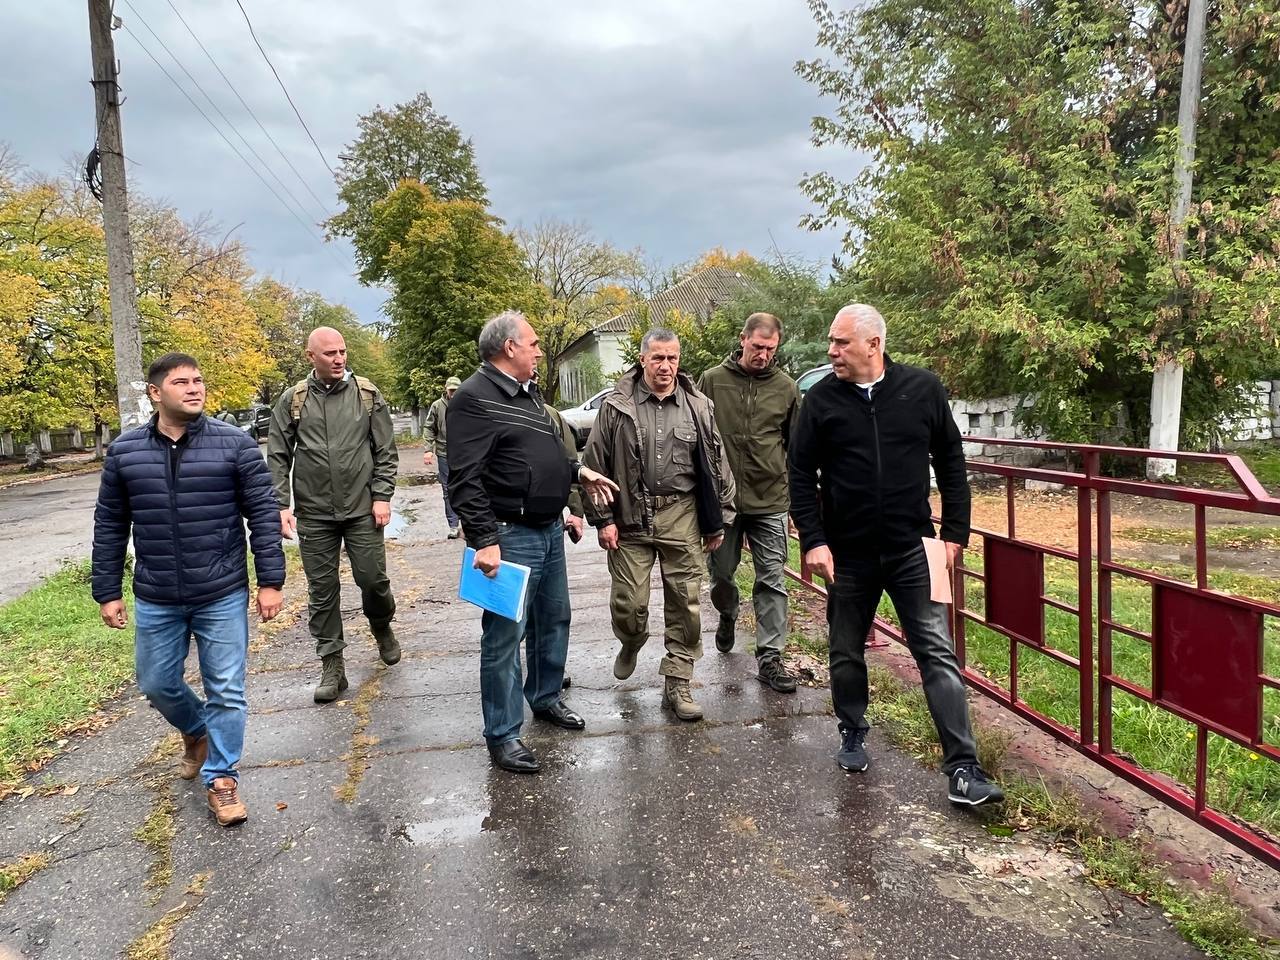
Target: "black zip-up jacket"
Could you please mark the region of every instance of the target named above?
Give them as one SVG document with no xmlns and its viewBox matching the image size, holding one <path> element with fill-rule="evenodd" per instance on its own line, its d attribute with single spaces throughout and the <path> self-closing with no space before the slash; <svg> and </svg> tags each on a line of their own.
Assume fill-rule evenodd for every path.
<svg viewBox="0 0 1280 960">
<path fill-rule="evenodd" d="M 941 539 L 965 545 L 969 542 L 971 501 L 961 437 L 948 405 L 946 390 L 933 372 L 891 361 L 887 355 L 884 379 L 874 387 L 869 402 L 855 386 L 830 374 L 807 392 L 789 450 L 791 509 L 804 552 L 825 544 L 837 555 L 904 550 L 935 534 L 930 517 L 930 459 L 942 501 Z"/>
<path fill-rule="evenodd" d="M 176 443 L 159 432 L 155 415 L 149 423 L 127 431 L 112 442 L 105 458 L 95 512 L 92 554 L 92 594 L 98 604 L 120 599 L 127 542 L 132 532 L 135 555 L 134 596 L 156 604 L 207 604 L 248 586 L 244 519 L 247 523 L 259 586 L 281 587 L 286 580 L 279 511 L 269 472 L 256 442 L 237 426 L 203 416 L 189 422 L 184 440 Z"/>
<path fill-rule="evenodd" d="M 535 384 L 529 393 L 487 362 L 461 385 L 447 407 L 446 422 L 450 501 L 464 529 L 467 543 L 477 550 L 499 542 L 497 520 L 528 526 L 545 526 L 563 515 L 579 464 L 568 457 L 559 433 L 546 410 Z"/>
</svg>

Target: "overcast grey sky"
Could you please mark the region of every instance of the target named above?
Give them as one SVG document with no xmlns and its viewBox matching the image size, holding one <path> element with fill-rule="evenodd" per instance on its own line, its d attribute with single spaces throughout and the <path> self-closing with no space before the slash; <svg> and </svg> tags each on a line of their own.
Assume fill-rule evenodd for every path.
<svg viewBox="0 0 1280 960">
<path fill-rule="evenodd" d="M 603 237 L 624 248 L 637 246 L 671 266 L 716 245 L 766 254 L 772 236 L 782 250 L 825 263 L 839 246 L 836 235 L 802 232 L 796 222 L 810 207 L 796 185 L 804 173 L 823 168 L 850 175 L 857 159 L 808 145 L 809 117 L 828 108 L 792 71 L 794 61 L 814 55 L 815 26 L 802 0 L 651 0 L 646 4 L 573 0 L 469 4 L 399 0 L 241 0 L 330 165 L 355 134 L 357 115 L 428 92 L 436 107 L 472 138 L 495 213 L 513 226 L 546 217 L 586 221 Z M 129 32 L 114 32 L 123 73 L 125 149 L 135 187 L 171 203 L 187 218 L 209 211 L 246 244 L 257 271 L 314 289 L 374 320 L 384 295 L 355 282 L 346 245 L 320 243 L 281 206 L 149 59 Z M 255 47 L 234 0 L 116 0 L 116 13 L 216 121 L 221 121 L 146 29 L 158 34 L 306 208 L 309 224 L 322 213 L 221 80 L 174 12 L 176 6 L 327 208 L 335 209 L 334 184 Z M 0 40 L 0 135 L 30 167 L 54 173 L 93 146 L 93 114 L 85 0 L 9 1 Z M 228 137 L 253 161 L 235 134 Z"/>
</svg>

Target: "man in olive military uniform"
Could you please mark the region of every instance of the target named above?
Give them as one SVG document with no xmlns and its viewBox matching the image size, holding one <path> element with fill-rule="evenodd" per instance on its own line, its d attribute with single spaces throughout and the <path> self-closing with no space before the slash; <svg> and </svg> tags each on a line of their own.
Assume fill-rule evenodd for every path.
<svg viewBox="0 0 1280 960">
<path fill-rule="evenodd" d="M 720 615 L 716 636 L 716 648 L 725 654 L 733 650 L 740 597 L 735 577 L 740 562 L 744 537 L 749 543 L 755 576 L 752 595 L 756 624 L 756 653 L 759 680 L 779 692 L 794 693 L 797 684 L 781 663 L 787 635 L 788 610 L 784 571 L 788 555 L 788 517 L 787 450 L 799 408 L 799 394 L 795 382 L 774 363 L 782 337 L 781 321 L 769 313 L 753 313 L 745 322 L 738 349 L 720 365 L 705 371 L 697 387 L 713 401 L 716 421 L 737 486 L 736 520 L 726 527 L 724 543 L 710 556 L 711 599 Z"/>
<path fill-rule="evenodd" d="M 446 412 L 448 404 L 461 384 L 460 378 L 450 376 L 445 383 L 444 395 L 433 402 L 428 411 L 424 428 L 426 447 L 423 457 L 424 466 L 431 466 L 434 461 L 442 491 L 446 516 L 449 528 L 448 539 L 458 539 L 460 535 L 460 522 L 450 502 L 449 493 L 449 472 L 447 450 Z"/>
<path fill-rule="evenodd" d="M 622 645 L 614 664 L 614 676 L 622 681 L 633 674 L 640 649 L 647 640 L 651 573 L 655 560 L 660 561 L 663 581 L 666 653 L 658 672 L 665 677 L 663 701 L 681 720 L 699 720 L 704 714 L 689 690 L 695 662 L 702 656 L 699 590 L 706 554 L 718 547 L 734 517 L 735 488 L 708 400 L 679 369 L 680 347 L 676 333 L 656 328 L 643 336 L 639 364 L 623 376 L 602 403 L 584 455 L 586 465 L 617 480 L 620 490 L 612 504 L 588 506 L 588 516 L 607 555 L 611 579 L 610 605 L 614 634 Z"/>
<path fill-rule="evenodd" d="M 323 326 L 310 333 L 305 353 L 314 370 L 306 379 L 283 393 L 274 407 L 268 439 L 268 458 L 286 536 L 297 536 L 309 593 L 309 628 L 322 661 L 321 680 L 314 693 L 315 702 L 332 702 L 346 687 L 339 565 L 340 551 L 344 545 L 382 661 L 391 666 L 402 656 L 391 623 L 396 610 L 387 573 L 383 532 L 391 516 L 390 503 L 395 487 L 398 459 L 389 407 L 375 385 L 347 369 L 345 340 L 339 331 Z"/>
</svg>

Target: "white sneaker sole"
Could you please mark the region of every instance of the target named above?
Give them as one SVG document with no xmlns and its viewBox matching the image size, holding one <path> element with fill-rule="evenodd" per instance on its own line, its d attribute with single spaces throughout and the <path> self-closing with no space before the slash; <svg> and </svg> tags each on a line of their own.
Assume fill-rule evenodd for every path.
<svg viewBox="0 0 1280 960">
<path fill-rule="evenodd" d="M 990 796 L 977 799 L 961 796 L 948 792 L 948 799 L 954 804 L 974 807 L 984 805 L 990 803 L 1003 802 L 1003 797 Z"/>
</svg>

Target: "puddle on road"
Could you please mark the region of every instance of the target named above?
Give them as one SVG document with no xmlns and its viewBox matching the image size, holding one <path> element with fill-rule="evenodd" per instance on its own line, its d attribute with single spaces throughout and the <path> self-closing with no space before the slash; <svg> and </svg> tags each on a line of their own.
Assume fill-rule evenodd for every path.
<svg viewBox="0 0 1280 960">
<path fill-rule="evenodd" d="M 416 519 L 411 514 L 403 514 L 393 509 L 390 521 L 384 529 L 384 537 L 388 539 L 399 539 L 403 537 L 408 530 L 409 525 Z"/>
<path fill-rule="evenodd" d="M 469 813 L 416 823 L 406 824 L 395 833 L 410 844 L 437 844 L 442 842 L 463 840 L 479 835 L 484 829 L 485 813 Z"/>
</svg>

